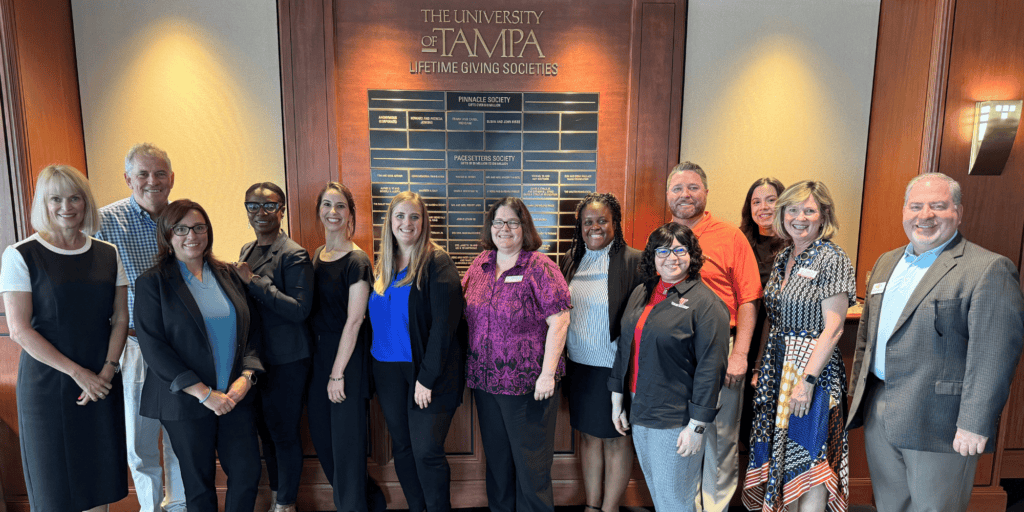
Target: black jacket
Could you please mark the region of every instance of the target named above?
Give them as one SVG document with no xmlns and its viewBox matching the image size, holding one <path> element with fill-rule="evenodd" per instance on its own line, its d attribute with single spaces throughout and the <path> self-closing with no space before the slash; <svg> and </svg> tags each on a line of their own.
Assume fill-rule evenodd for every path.
<svg viewBox="0 0 1024 512">
<path fill-rule="evenodd" d="M 148 368 L 140 402 L 140 414 L 145 417 L 167 420 L 197 419 L 214 413 L 182 390 L 199 382 L 216 386 L 216 369 L 202 314 L 176 264 L 165 266 L 157 265 L 144 273 L 136 280 L 134 311 L 135 323 L 139 344 Z M 259 320 L 245 292 L 245 285 L 231 268 L 218 269 L 211 266 L 214 276 L 235 308 L 237 325 L 235 354 L 229 382 L 236 380 L 244 370 L 262 371 L 263 367 L 257 354 L 260 342 Z M 257 393 L 249 391 L 241 403 L 249 403 Z"/>
<path fill-rule="evenodd" d="M 730 334 L 729 312 L 725 303 L 697 278 L 682 281 L 667 290 L 667 297 L 653 308 L 644 324 L 639 350 L 639 367 L 636 394 L 632 401 L 630 419 L 633 424 L 656 429 L 678 428 L 688 423 L 691 418 L 704 422 L 713 421 L 717 413 L 717 402 L 724 374 Z M 635 328 L 647 304 L 647 289 L 656 285 L 655 281 L 636 287 L 630 297 L 622 321 L 622 329 L 614 366 L 608 383 L 609 391 L 629 394 L 629 372 Z"/>
<path fill-rule="evenodd" d="M 261 318 L 265 342 L 262 347 L 261 358 L 269 365 L 279 365 L 293 362 L 311 356 L 311 334 L 305 321 L 312 309 L 314 284 L 314 271 L 307 251 L 282 232 L 264 255 L 250 265 L 254 277 L 247 287 L 248 292 L 255 301 Z M 246 261 L 257 244 L 253 241 L 243 245 L 238 261 Z"/>
<path fill-rule="evenodd" d="M 621 332 L 621 321 L 629 295 L 634 288 L 641 283 L 641 279 L 638 268 L 643 253 L 629 246 L 616 250 L 613 246 L 609 253 L 608 286 L 608 296 L 610 340 L 614 342 Z M 578 269 L 572 257 L 571 249 L 564 254 L 560 263 L 560 269 L 567 283 L 570 283 Z"/>
<path fill-rule="evenodd" d="M 424 411 L 434 413 L 458 407 L 461 403 L 465 382 L 465 346 L 466 335 L 464 314 L 465 304 L 459 274 L 451 257 L 443 250 L 434 250 L 425 268 L 426 274 L 421 288 L 412 283 L 409 298 L 409 318 L 411 349 L 416 380 L 432 391 L 432 402 Z M 409 393 L 409 409 L 418 408 L 414 401 L 414 393 Z"/>
</svg>

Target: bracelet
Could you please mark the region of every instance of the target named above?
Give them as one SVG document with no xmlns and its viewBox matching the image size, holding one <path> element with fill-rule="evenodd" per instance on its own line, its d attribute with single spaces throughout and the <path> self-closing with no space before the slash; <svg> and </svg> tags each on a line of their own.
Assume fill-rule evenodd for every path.
<svg viewBox="0 0 1024 512">
<path fill-rule="evenodd" d="M 332 382 L 338 382 L 343 381 L 345 377 L 344 378 L 344 375 L 338 378 L 330 377 L 329 376 L 329 381 Z"/>
<path fill-rule="evenodd" d="M 756 373 L 760 374 L 761 372 L 761 370 L 756 368 L 752 370 L 752 373 Z"/>
<path fill-rule="evenodd" d="M 213 389 L 211 388 L 213 387 L 208 386 L 208 392 L 205 397 L 199 400 L 199 403 L 202 404 L 209 399 L 212 394 Z"/>
</svg>

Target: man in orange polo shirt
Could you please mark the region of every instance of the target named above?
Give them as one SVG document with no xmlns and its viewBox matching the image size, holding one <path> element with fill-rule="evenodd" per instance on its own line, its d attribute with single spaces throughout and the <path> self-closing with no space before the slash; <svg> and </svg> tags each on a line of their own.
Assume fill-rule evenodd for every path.
<svg viewBox="0 0 1024 512">
<path fill-rule="evenodd" d="M 714 217 L 705 211 L 708 191 L 706 173 L 700 166 L 691 162 L 685 162 L 674 166 L 667 179 L 667 203 L 675 222 L 689 227 L 697 237 L 706 260 L 701 272 L 701 279 L 727 304 L 730 314 L 730 325 L 733 331 L 725 381 L 719 397 L 720 409 L 713 424 L 709 424 L 704 434 L 705 438 L 701 487 L 696 499 L 697 510 L 718 512 L 727 510 L 738 485 L 738 452 L 737 445 L 744 379 L 748 379 L 747 356 L 757 315 L 757 301 L 762 294 L 756 258 L 748 241 L 738 228 Z"/>
</svg>

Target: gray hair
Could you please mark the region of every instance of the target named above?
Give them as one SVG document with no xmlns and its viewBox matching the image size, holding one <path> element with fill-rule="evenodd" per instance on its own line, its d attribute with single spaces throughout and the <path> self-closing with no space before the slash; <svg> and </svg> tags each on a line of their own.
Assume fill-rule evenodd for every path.
<svg viewBox="0 0 1024 512">
<path fill-rule="evenodd" d="M 961 185 L 954 179 L 942 173 L 936 172 L 928 172 L 914 177 L 908 184 L 905 191 L 904 204 L 906 207 L 911 189 L 919 182 L 928 179 L 933 179 L 943 181 L 948 185 L 952 198 L 953 205 L 961 206 L 962 194 Z"/>
<path fill-rule="evenodd" d="M 706 173 L 699 165 L 689 161 L 685 161 L 673 167 L 668 176 L 666 182 L 666 190 L 668 190 L 670 186 L 673 177 L 676 175 L 686 171 L 690 171 L 699 175 L 705 189 L 708 189 Z"/>
<path fill-rule="evenodd" d="M 151 143 L 146 142 L 134 145 L 128 152 L 125 158 L 125 174 L 131 174 L 134 168 L 134 160 L 140 156 L 158 158 L 164 161 L 167 167 L 169 173 L 173 174 L 170 160 L 166 152 Z"/>
<path fill-rule="evenodd" d="M 91 236 L 100 230 L 100 218 L 94 197 L 87 179 L 80 171 L 69 165 L 54 164 L 46 167 L 39 174 L 36 184 L 30 217 L 31 225 L 36 231 L 47 234 L 55 232 L 47 206 L 47 200 L 54 195 L 80 194 L 85 203 L 81 231 Z"/>
</svg>

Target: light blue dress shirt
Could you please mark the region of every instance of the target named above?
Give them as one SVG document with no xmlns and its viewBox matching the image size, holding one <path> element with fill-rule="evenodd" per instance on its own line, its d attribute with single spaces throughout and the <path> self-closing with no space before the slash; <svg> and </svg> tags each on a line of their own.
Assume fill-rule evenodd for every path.
<svg viewBox="0 0 1024 512">
<path fill-rule="evenodd" d="M 936 260 L 938 256 L 956 237 L 958 230 L 951 238 L 941 245 L 920 255 L 914 255 L 912 244 L 908 244 L 902 257 L 895 267 L 885 287 L 882 304 L 880 310 L 874 357 L 873 372 L 880 379 L 885 380 L 885 356 L 888 342 L 892 335 L 897 322 L 906 306 L 910 297 L 930 267 Z M 868 290 L 868 294 L 874 294 L 873 290 Z"/>
</svg>

